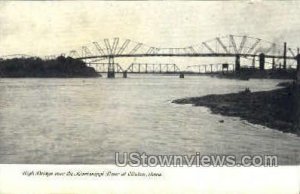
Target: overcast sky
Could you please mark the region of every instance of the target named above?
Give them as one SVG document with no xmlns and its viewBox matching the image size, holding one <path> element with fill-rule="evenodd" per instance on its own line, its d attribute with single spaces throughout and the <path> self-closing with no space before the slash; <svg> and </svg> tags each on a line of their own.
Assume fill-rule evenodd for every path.
<svg viewBox="0 0 300 194">
<path fill-rule="evenodd" d="M 158 47 L 184 47 L 220 36 L 231 34 L 245 34 L 272 41 L 280 42 L 287 41 L 290 46 L 300 46 L 300 2 L 212 2 L 145 2 L 72 2 L 68 1 L 42 2 L 0 2 L 0 56 L 15 53 L 23 53 L 35 55 L 42 55 L 62 53 L 94 41 L 115 37 L 128 38 Z"/>
</svg>

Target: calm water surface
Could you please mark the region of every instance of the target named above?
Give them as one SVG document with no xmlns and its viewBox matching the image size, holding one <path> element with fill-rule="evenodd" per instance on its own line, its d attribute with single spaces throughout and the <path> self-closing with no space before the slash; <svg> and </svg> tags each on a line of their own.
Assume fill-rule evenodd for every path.
<svg viewBox="0 0 300 194">
<path fill-rule="evenodd" d="M 227 117 L 211 114 L 207 108 L 173 104 L 169 101 L 179 98 L 211 94 L 220 94 L 240 91 L 248 87 L 253 91 L 274 89 L 279 80 L 259 80 L 241 81 L 193 76 L 187 76 L 183 79 L 179 79 L 178 76 L 137 76 L 129 75 L 128 79 L 119 78 L 113 79 L 100 78 L 80 79 L 0 79 L 0 163 L 42 163 L 65 164 L 74 163 L 97 164 L 113 164 L 115 152 L 128 152 L 137 151 L 149 154 L 194 154 L 198 151 L 202 154 L 235 154 L 239 156 L 246 154 L 277 154 L 280 164 L 300 164 L 300 138 L 290 134 L 286 134 L 257 125 L 250 124 L 235 117 Z M 219 123 L 222 118 L 225 123 Z"/>
</svg>

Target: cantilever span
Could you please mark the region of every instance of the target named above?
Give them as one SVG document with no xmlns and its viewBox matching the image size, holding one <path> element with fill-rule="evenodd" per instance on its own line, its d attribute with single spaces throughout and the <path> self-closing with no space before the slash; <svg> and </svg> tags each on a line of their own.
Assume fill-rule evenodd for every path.
<svg viewBox="0 0 300 194">
<path fill-rule="evenodd" d="M 243 36 L 235 35 L 226 35 L 228 36 L 217 37 L 213 39 L 202 42 L 199 42 L 193 45 L 182 47 L 163 48 L 159 47 L 150 46 L 146 44 L 128 39 L 112 38 L 114 39 L 105 39 L 82 47 L 76 50 L 72 50 L 66 55 L 76 58 L 84 60 L 102 58 L 106 58 L 135 57 L 232 57 L 239 55 L 242 57 L 255 57 L 262 53 L 264 54 L 266 58 L 273 58 L 280 59 L 284 58 L 289 59 L 294 59 L 299 52 L 299 49 L 295 49 L 288 47 L 284 48 L 284 43 L 275 43 L 244 35 Z"/>
<path fill-rule="evenodd" d="M 162 54 L 156 53 L 158 54 L 121 54 L 101 55 L 94 55 L 82 57 L 77 57 L 77 59 L 83 60 L 87 59 L 106 58 L 110 58 L 135 57 L 133 58 L 138 57 L 234 57 L 238 56 L 243 57 L 257 57 L 260 55 L 258 54 L 249 54 L 243 53 L 239 54 L 227 53 L 195 53 L 189 54 L 191 53 L 182 54 L 178 54 L 168 53 L 170 54 L 160 53 Z M 295 59 L 295 56 L 287 56 L 285 57 L 281 55 L 265 55 L 265 59 L 266 58 L 284 59 L 282 58 L 290 59 Z"/>
<path fill-rule="evenodd" d="M 219 37 L 206 41 L 197 43 L 197 44 L 185 47 L 163 48 L 151 46 L 128 39 L 123 40 L 119 38 L 105 39 L 101 41 L 95 42 L 88 46 L 83 46 L 79 49 L 70 51 L 68 56 L 82 60 L 89 64 L 95 64 L 102 60 L 107 60 L 107 72 L 111 72 L 113 76 L 116 67 L 120 71 L 122 70 L 114 61 L 115 58 L 136 58 L 159 57 L 184 57 L 188 58 L 203 57 L 209 57 L 213 58 L 218 57 L 230 57 L 235 58 L 235 69 L 238 71 L 241 65 L 240 58 L 246 58 L 252 60 L 254 65 L 256 60 L 260 62 L 260 69 L 264 69 L 265 63 L 271 63 L 273 67 L 277 66 L 282 63 L 283 68 L 287 68 L 287 60 L 291 60 L 295 62 L 296 57 L 299 53 L 299 49 L 288 48 L 286 43 L 275 43 L 244 35 L 243 36 L 235 35 L 226 35 L 228 36 Z"/>
</svg>

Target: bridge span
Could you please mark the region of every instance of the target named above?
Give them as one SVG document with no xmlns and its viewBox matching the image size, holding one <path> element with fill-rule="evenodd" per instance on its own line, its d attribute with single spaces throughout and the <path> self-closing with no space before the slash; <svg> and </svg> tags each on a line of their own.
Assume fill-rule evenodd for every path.
<svg viewBox="0 0 300 194">
<path fill-rule="evenodd" d="M 279 68 L 286 69 L 291 66 L 300 70 L 299 53 L 299 48 L 292 48 L 287 46 L 287 43 L 276 43 L 257 38 L 244 35 L 226 35 L 185 47 L 181 47 L 165 48 L 150 46 L 146 44 L 128 39 L 112 38 L 114 39 L 105 39 L 97 42 L 93 42 L 87 45 L 60 55 L 75 58 L 83 61 L 90 66 L 97 68 L 97 72 L 103 72 L 107 73 L 108 77 L 113 78 L 116 73 L 124 73 L 127 77 L 127 73 L 164 73 L 169 72 L 173 68 L 173 73 L 181 73 L 188 70 L 189 64 L 187 66 L 185 70 L 174 64 L 172 68 L 165 64 L 159 66 L 160 63 L 156 64 L 150 63 L 132 62 L 127 68 L 114 61 L 117 59 L 122 59 L 126 58 L 128 60 L 132 59 L 152 58 L 165 58 L 169 57 L 186 58 L 230 58 L 234 59 L 234 64 L 230 64 L 231 68 L 238 72 L 243 66 L 241 59 L 252 61 L 253 67 L 256 68 L 255 63 L 256 62 L 260 63 L 258 67 L 261 71 L 266 69 L 266 64 L 270 64 L 273 69 Z M 55 54 L 50 56 L 45 56 L 45 59 L 56 58 Z M 222 65 L 218 64 L 216 69 L 220 69 Z M 206 70 L 203 72 L 208 72 L 205 65 Z M 144 71 L 140 69 L 144 67 Z M 205 64 L 209 65 L 213 64 Z"/>
<path fill-rule="evenodd" d="M 145 72 L 137 71 L 133 71 L 133 64 L 126 68 L 122 68 L 119 64 L 114 62 L 116 58 L 134 58 L 169 57 L 196 58 L 202 57 L 215 58 L 234 58 L 235 62 L 233 66 L 235 71 L 239 71 L 241 68 L 241 58 L 259 62 L 259 69 L 264 70 L 265 68 L 265 64 L 272 64 L 272 68 L 280 67 L 286 69 L 289 63 L 293 64 L 297 62 L 297 57 L 299 54 L 299 48 L 295 49 L 289 48 L 286 43 L 275 43 L 244 35 L 245 36 L 233 35 L 222 36 L 210 40 L 186 47 L 178 48 L 160 48 L 151 46 L 138 42 L 133 41 L 129 39 L 121 40 L 120 38 L 104 39 L 103 41 L 95 42 L 88 46 L 84 46 L 77 50 L 73 50 L 69 52 L 68 56 L 82 60 L 91 65 L 96 64 L 100 61 L 107 60 L 105 67 L 109 77 L 114 77 L 114 74 L 122 72 L 127 73 L 140 73 L 151 72 L 146 69 Z M 177 67 L 175 73 L 179 73 L 184 71 Z M 158 73 L 156 72 L 152 70 L 152 73 Z"/>
</svg>

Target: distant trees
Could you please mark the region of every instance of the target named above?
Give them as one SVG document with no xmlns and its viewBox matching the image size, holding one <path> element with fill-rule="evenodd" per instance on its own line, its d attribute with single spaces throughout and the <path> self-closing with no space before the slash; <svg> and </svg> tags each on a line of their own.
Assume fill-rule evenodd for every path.
<svg viewBox="0 0 300 194">
<path fill-rule="evenodd" d="M 55 59 L 47 60 L 43 60 L 40 58 L 31 57 L 33 58 L 16 58 L 4 60 L 0 60 L 0 77 L 96 77 L 100 75 L 92 68 L 87 66 L 84 62 L 80 60 L 74 59 L 70 57 L 59 56 Z"/>
</svg>

